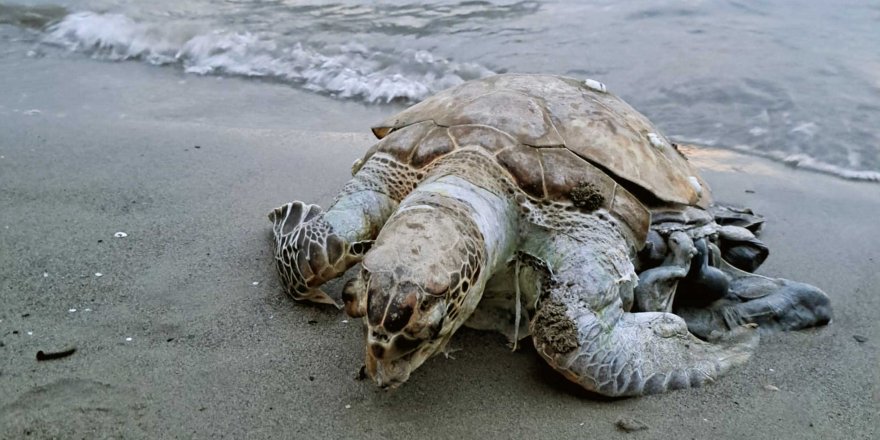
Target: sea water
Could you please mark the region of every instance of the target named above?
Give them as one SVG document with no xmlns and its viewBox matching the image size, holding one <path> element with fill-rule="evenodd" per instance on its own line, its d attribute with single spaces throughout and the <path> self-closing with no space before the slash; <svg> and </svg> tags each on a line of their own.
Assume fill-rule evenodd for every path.
<svg viewBox="0 0 880 440">
<path fill-rule="evenodd" d="M 345 100 L 400 107 L 467 80 L 503 72 L 551 73 L 599 80 L 646 115 L 672 137 L 682 141 L 729 148 L 852 179 L 880 181 L 880 2 L 861 0 L 815 1 L 803 0 L 730 1 L 676 0 L 439 1 L 427 2 L 387 1 L 201 0 L 77 0 L 0 2 L 0 62 L 11 56 L 89 57 L 98 62 L 141 62 L 194 75 L 238 76 L 272 81 Z M 27 51 L 10 50 L 26 44 Z"/>
</svg>

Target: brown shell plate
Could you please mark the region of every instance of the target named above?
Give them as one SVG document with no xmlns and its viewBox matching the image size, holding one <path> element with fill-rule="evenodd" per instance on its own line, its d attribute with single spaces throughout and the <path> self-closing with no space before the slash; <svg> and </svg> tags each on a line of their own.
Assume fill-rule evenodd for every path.
<svg viewBox="0 0 880 440">
<path fill-rule="evenodd" d="M 458 140 L 457 126 L 487 126 L 507 134 L 524 148 L 503 148 L 498 158 L 518 180 L 526 192 L 540 197 L 543 191 L 565 190 L 571 185 L 566 182 L 571 165 L 559 166 L 550 163 L 564 164 L 555 154 L 539 154 L 535 149 L 564 147 L 580 158 L 609 173 L 615 179 L 630 182 L 663 202 L 706 207 L 712 202 L 709 190 L 696 171 L 682 154 L 642 115 L 615 95 L 587 87 L 582 80 L 549 75 L 503 74 L 468 82 L 441 92 L 411 107 L 373 127 L 373 132 L 380 140 L 393 131 L 422 122 L 432 122 L 394 142 L 396 155 L 411 155 L 413 147 L 419 147 L 418 141 L 431 126 L 450 127 L 450 136 Z M 441 153 L 448 146 L 438 145 L 426 149 L 433 153 L 426 156 L 415 155 L 414 159 Z M 547 184 L 539 188 L 536 170 L 542 170 Z M 489 149 L 498 149 L 494 145 L 474 139 L 474 143 Z M 460 136 L 468 136 L 468 129 L 459 129 Z M 499 136 L 489 136 L 487 140 L 499 141 Z"/>
</svg>

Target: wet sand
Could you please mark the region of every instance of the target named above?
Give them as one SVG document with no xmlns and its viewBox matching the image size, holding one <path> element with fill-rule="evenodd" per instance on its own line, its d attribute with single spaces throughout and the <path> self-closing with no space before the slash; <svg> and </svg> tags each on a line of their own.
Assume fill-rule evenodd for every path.
<svg viewBox="0 0 880 440">
<path fill-rule="evenodd" d="M 29 59 L 0 65 L 0 99 L 0 438 L 100 437 L 133 438 L 685 438 L 776 439 L 877 438 L 880 425 L 880 385 L 878 311 L 880 185 L 850 182 L 720 150 L 699 149 L 693 156 L 720 201 L 749 206 L 768 218 L 763 238 L 772 250 L 760 272 L 816 284 L 831 295 L 836 317 L 828 327 L 765 337 L 752 361 L 708 387 L 634 399 L 604 400 L 580 392 L 547 368 L 530 348 L 511 353 L 500 335 L 464 330 L 454 338 L 455 359 L 433 358 L 400 389 L 387 393 L 355 377 L 362 361 L 361 325 L 332 308 L 295 304 L 281 293 L 271 260 L 267 210 L 294 198 L 326 205 L 349 176 L 349 166 L 372 142 L 367 125 L 393 109 L 346 103 L 293 90 L 281 85 L 213 78 L 184 78 L 136 64 L 102 64 L 98 70 L 89 61 Z M 626 435 L 614 426 L 619 417 L 638 418 L 650 429 Z M 63 359 L 37 362 L 35 353 L 76 347 L 76 353 Z M 340 281 L 327 290 L 339 292 Z"/>
</svg>

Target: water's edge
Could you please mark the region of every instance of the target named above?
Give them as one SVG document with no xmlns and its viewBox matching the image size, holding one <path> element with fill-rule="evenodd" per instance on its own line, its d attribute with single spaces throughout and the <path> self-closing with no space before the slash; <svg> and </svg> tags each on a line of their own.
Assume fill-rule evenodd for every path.
<svg viewBox="0 0 880 440">
<path fill-rule="evenodd" d="M 28 56 L 40 56 L 57 49 L 78 53 L 102 61 L 139 61 L 153 65 L 170 67 L 195 75 L 233 76 L 276 81 L 313 92 L 341 99 L 349 99 L 370 103 L 410 103 L 419 101 L 436 92 L 469 80 L 495 74 L 495 70 L 477 63 L 459 62 L 437 56 L 428 51 L 409 49 L 385 51 L 354 43 L 335 46 L 314 46 L 297 42 L 293 47 L 279 44 L 268 35 L 248 32 L 202 29 L 197 26 L 162 26 L 136 21 L 122 14 L 88 12 L 69 13 L 64 8 L 52 6 L 32 7 L 0 5 L 0 25 L 10 25 L 27 30 L 35 35 Z M 723 148 L 778 161 L 793 167 L 827 174 L 851 180 L 880 182 L 880 171 L 847 168 L 801 152 L 796 153 L 739 143 L 731 145 L 678 133 L 668 130 L 671 137 L 687 143 Z"/>
</svg>

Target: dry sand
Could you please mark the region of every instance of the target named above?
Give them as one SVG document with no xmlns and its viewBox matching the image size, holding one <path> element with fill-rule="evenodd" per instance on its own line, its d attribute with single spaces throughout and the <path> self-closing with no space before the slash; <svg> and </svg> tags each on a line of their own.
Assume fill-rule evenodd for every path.
<svg viewBox="0 0 880 440">
<path fill-rule="evenodd" d="M 772 254 L 760 272 L 812 283 L 829 292 L 835 309 L 834 323 L 824 328 L 765 337 L 752 361 L 707 387 L 636 399 L 602 400 L 579 392 L 547 368 L 529 347 L 512 354 L 499 335 L 464 330 L 454 339 L 455 359 L 432 358 L 400 389 L 387 393 L 355 377 L 362 360 L 361 326 L 334 309 L 292 303 L 280 290 L 271 261 L 267 210 L 294 198 L 326 205 L 348 177 L 349 163 L 372 143 L 366 124 L 393 109 L 346 104 L 272 84 L 187 77 L 185 88 L 172 73 L 133 64 L 102 64 L 98 71 L 91 62 L 37 60 L 0 65 L 0 97 L 0 437 L 9 438 L 579 438 L 878 439 L 880 392 L 878 309 L 880 305 L 880 185 L 845 181 L 719 150 L 699 150 L 694 156 L 720 201 L 750 206 L 768 218 L 764 236 Z M 649 430 L 626 434 L 614 426 L 621 416 L 642 420 Z M 66 359 L 36 362 L 38 350 L 78 349 Z"/>
</svg>

